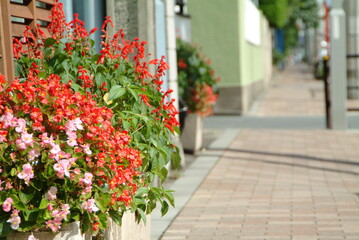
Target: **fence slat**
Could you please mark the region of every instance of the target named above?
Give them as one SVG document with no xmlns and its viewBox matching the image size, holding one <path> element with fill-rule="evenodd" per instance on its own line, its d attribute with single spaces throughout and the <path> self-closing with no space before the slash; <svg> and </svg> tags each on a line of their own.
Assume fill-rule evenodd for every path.
<svg viewBox="0 0 359 240">
<path fill-rule="evenodd" d="M 36 1 L 40 2 L 52 5 L 54 4 L 54 1 L 52 0 L 38 0 Z"/>
<path fill-rule="evenodd" d="M 36 11 L 36 18 L 39 20 L 48 22 L 50 21 L 49 17 L 50 13 L 48 10 L 40 8 L 37 8 Z"/>
<path fill-rule="evenodd" d="M 18 37 L 24 36 L 23 35 L 23 34 L 26 29 L 26 25 L 22 24 L 14 23 L 11 24 L 12 29 L 12 33 L 11 36 Z"/>
<path fill-rule="evenodd" d="M 0 60 L 0 62 L 2 74 L 4 74 L 7 80 L 8 81 L 12 81 L 14 77 L 14 67 L 12 63 L 13 61 L 12 45 L 11 24 L 10 15 L 11 17 L 10 10 L 10 2 L 8 1 L 1 1 L 1 8 L 0 6 L 1 13 L 0 17 L 1 31 L 1 39 L 2 57 Z"/>
<path fill-rule="evenodd" d="M 33 19 L 34 17 L 30 10 L 27 6 L 16 4 L 10 4 L 10 8 L 11 16 L 24 18 L 29 19 Z"/>
</svg>

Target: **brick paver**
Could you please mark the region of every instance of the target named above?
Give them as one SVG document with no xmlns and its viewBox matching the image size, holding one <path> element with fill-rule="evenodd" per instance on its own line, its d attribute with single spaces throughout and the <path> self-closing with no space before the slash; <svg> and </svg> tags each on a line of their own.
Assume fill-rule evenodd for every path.
<svg viewBox="0 0 359 240">
<path fill-rule="evenodd" d="M 359 239 L 359 134 L 354 132 L 317 130 L 271 130 L 243 129 L 229 147 L 223 154 L 218 162 L 162 237 L 163 240 L 180 239 L 200 239 L 207 240 L 211 239 L 276 240 L 320 240 Z M 285 77 L 303 87 L 297 89 L 297 95 L 306 96 L 306 81 L 287 73 Z M 262 106 L 271 106 L 269 98 L 264 96 L 258 114 L 271 115 L 274 110 L 263 110 Z M 278 102 L 285 102 L 290 95 L 282 94 L 278 91 Z M 306 107 L 315 106 L 316 99 L 311 99 Z M 284 115 L 285 107 L 277 112 Z M 287 87 L 279 87 L 275 91 L 281 89 L 285 92 Z"/>
</svg>

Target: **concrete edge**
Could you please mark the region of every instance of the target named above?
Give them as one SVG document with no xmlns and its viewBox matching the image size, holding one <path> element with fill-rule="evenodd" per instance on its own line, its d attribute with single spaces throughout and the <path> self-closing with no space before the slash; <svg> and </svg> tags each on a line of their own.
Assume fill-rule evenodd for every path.
<svg viewBox="0 0 359 240">
<path fill-rule="evenodd" d="M 184 207 L 191 197 L 220 158 L 222 155 L 224 150 L 229 147 L 229 146 L 240 131 L 237 129 L 227 129 L 215 140 L 207 147 L 214 150 L 206 152 L 206 156 L 199 155 L 189 167 L 184 171 L 182 176 L 173 183 L 169 188 L 170 189 L 174 190 L 175 204 L 176 204 L 175 208 L 170 208 L 168 212 L 165 216 L 161 217 L 160 209 L 159 207 L 152 212 L 151 219 L 151 239 L 156 240 L 160 239 L 161 237 L 176 217 Z"/>
</svg>

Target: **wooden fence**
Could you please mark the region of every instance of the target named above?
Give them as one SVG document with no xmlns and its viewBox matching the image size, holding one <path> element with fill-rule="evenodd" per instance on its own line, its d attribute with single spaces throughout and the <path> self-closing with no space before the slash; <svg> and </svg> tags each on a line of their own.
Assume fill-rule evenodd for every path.
<svg viewBox="0 0 359 240">
<path fill-rule="evenodd" d="M 0 73 L 6 76 L 6 80 L 12 80 L 14 76 L 13 52 L 12 43 L 14 37 L 20 38 L 27 26 L 34 27 L 39 24 L 45 35 L 49 35 L 46 28 L 50 21 L 49 14 L 50 16 L 50 11 L 53 5 L 53 0 L 1 0 L 0 5 Z"/>
</svg>

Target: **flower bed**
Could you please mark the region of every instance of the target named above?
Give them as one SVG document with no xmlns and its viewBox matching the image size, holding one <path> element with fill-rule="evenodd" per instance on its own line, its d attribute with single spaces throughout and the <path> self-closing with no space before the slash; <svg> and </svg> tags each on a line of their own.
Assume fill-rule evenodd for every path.
<svg viewBox="0 0 359 240">
<path fill-rule="evenodd" d="M 157 175 L 163 183 L 167 176 L 166 164 L 170 161 L 179 166 L 178 150 L 170 140 L 171 135 L 178 130 L 177 112 L 170 97 L 171 90 L 161 91 L 162 77 L 167 67 L 164 59 L 145 60 L 145 42 L 126 40 L 122 29 L 110 38 L 106 31 L 111 25 L 111 21 L 108 17 L 103 24 L 102 50 L 97 54 L 93 47 L 95 43 L 89 37 L 95 30 L 87 32 L 82 21 L 76 16 L 72 22 L 66 24 L 61 3 L 56 2 L 51 15 L 52 21 L 48 28 L 52 36 L 48 38 L 38 29 L 26 29 L 23 39 L 14 39 L 15 66 L 17 78 L 9 85 L 2 76 L 3 89 L 0 95 L 0 159 L 1 163 L 0 184 L 0 202 L 1 206 L 0 235 L 5 236 L 14 230 L 21 231 L 33 231 L 45 227 L 57 232 L 65 224 L 79 220 L 82 233 L 92 231 L 94 235 L 108 226 L 108 217 L 120 225 L 123 213 L 127 211 L 135 212 L 138 221 L 143 220 L 160 202 L 162 214 L 166 213 L 170 204 L 174 206 L 174 200 L 170 190 L 154 186 L 153 181 Z M 156 66 L 156 73 L 150 73 L 148 69 L 151 64 Z"/>
</svg>

